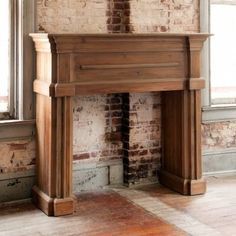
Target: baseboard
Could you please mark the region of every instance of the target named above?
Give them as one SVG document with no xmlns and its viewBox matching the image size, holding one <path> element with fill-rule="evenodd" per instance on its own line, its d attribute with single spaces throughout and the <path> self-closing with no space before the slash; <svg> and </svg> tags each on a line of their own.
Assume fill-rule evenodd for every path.
<svg viewBox="0 0 236 236">
<path fill-rule="evenodd" d="M 202 175 L 205 176 L 207 177 L 210 176 L 227 176 L 236 175 L 236 170 L 229 170 L 227 171 L 221 171 L 207 172 Z"/>
<path fill-rule="evenodd" d="M 116 160 L 99 162 L 95 162 L 90 160 L 91 161 L 77 161 L 73 163 L 73 184 L 75 192 L 93 190 L 93 189 L 102 188 L 108 185 L 116 185 L 123 184 L 123 160 Z M 32 197 L 31 190 L 35 182 L 35 169 L 23 171 L 22 172 L 1 174 L 0 175 L 0 203 L 7 202 L 18 201 Z M 225 175 L 236 174 L 236 148 L 231 148 L 227 149 L 208 151 L 203 153 L 203 172 L 204 176 Z"/>
<path fill-rule="evenodd" d="M 123 184 L 123 160 L 113 160 L 111 161 L 102 161 L 98 162 L 90 161 L 86 161 L 74 162 L 73 167 L 73 192 L 87 191 L 97 189 L 112 184 L 114 185 Z M 0 174 L 0 203 L 16 201 L 33 197 L 32 196 L 32 188 L 35 183 L 35 169 L 30 169 L 32 170 L 28 170 L 15 173 L 8 173 Z"/>
<path fill-rule="evenodd" d="M 16 201 L 1 202 L 0 205 L 0 209 L 3 208 L 11 206 L 11 207 L 20 205 L 21 204 L 28 204 L 32 202 L 32 198 L 24 198 L 26 199 L 14 200 Z"/>
<path fill-rule="evenodd" d="M 227 148 L 229 149 L 215 150 L 204 151 L 202 158 L 203 162 L 203 174 L 206 175 L 214 175 L 228 173 L 236 172 L 236 148 Z"/>
<path fill-rule="evenodd" d="M 158 178 L 158 177 L 154 179 L 152 180 L 154 181 L 139 182 L 134 184 L 130 183 L 124 183 L 123 186 L 128 188 L 131 189 L 140 189 L 138 188 L 152 185 L 158 185 L 160 184 Z M 114 186 L 115 188 L 115 185 Z"/>
<path fill-rule="evenodd" d="M 112 185 L 123 184 L 123 160 L 99 161 L 101 162 L 98 162 L 89 160 L 87 161 L 77 161 L 73 163 L 73 192 L 89 191 L 102 188 L 108 185 Z"/>
<path fill-rule="evenodd" d="M 0 177 L 0 190 L 1 188 L 0 195 L 0 202 L 8 202 L 17 201 L 23 199 L 31 198 L 31 190 L 33 186 L 35 183 L 35 171 L 33 170 L 26 170 L 28 171 L 24 171 L 16 173 L 11 173 L 1 174 Z"/>
</svg>

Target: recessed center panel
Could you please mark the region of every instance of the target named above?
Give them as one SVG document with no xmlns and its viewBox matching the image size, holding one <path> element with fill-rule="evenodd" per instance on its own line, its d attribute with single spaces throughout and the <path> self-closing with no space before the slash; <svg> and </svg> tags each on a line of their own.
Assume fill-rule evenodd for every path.
<svg viewBox="0 0 236 236">
<path fill-rule="evenodd" d="M 184 61 L 185 56 L 183 52 L 137 52 L 139 53 L 131 52 L 130 53 L 124 52 L 118 53 L 80 53 L 71 55 L 71 71 L 73 72 L 71 75 L 71 82 L 90 82 L 94 81 L 98 82 L 99 80 L 106 81 L 119 80 L 124 81 L 141 79 L 139 80 L 152 79 L 179 78 L 185 79 L 184 65 L 185 59 Z"/>
</svg>

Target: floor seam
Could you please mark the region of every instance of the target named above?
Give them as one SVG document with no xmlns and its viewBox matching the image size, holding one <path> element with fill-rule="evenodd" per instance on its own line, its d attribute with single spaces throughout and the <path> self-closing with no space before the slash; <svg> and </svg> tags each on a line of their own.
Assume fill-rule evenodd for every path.
<svg viewBox="0 0 236 236">
<path fill-rule="evenodd" d="M 221 236 L 221 233 L 215 229 L 201 222 L 195 218 L 166 204 L 157 197 L 153 197 L 146 193 L 142 191 L 138 190 L 126 189 L 122 189 L 114 188 L 113 190 L 121 196 L 125 197 L 127 199 L 132 203 L 142 208 L 151 213 L 157 217 L 170 224 L 174 225 L 174 226 L 192 236 Z"/>
</svg>

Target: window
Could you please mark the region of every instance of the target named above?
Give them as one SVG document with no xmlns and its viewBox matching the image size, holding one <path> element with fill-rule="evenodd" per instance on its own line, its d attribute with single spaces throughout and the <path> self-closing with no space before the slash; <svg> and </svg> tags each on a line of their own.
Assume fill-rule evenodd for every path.
<svg viewBox="0 0 236 236">
<path fill-rule="evenodd" d="M 9 119 L 14 119 L 20 121 L 34 119 L 33 83 L 34 75 L 34 53 L 32 40 L 29 36 L 29 33 L 35 32 L 35 13 L 36 1 L 32 0 L 0 0 L 0 24 L 1 28 L 0 41 L 0 69 L 1 73 L 0 80 L 0 124 L 7 123 Z"/>
<path fill-rule="evenodd" d="M 5 118 L 12 114 L 12 106 L 11 108 L 13 97 L 12 98 L 13 75 L 13 70 L 14 64 L 13 60 L 14 54 L 14 40 L 13 33 L 14 35 L 13 24 L 13 17 L 12 19 L 13 8 L 12 1 L 8 0 L 3 0 L 5 1 L 0 1 L 0 26 L 1 30 L 0 39 L 0 69 L 1 73 L 0 80 L 0 113 L 5 113 Z"/>
<path fill-rule="evenodd" d="M 229 37 L 235 37 L 234 35 L 230 35 L 219 43 L 217 48 L 217 41 L 214 42 L 214 40 L 218 40 L 217 37 L 223 37 L 222 32 L 224 31 L 218 30 L 217 33 L 215 28 L 219 27 L 224 28 L 225 22 L 228 17 L 236 17 L 231 15 L 223 16 L 227 13 L 217 12 L 215 7 L 228 6 L 235 10 L 236 0 L 200 0 L 200 32 L 210 32 L 214 35 L 209 38 L 205 43 L 202 53 L 202 62 L 201 66 L 202 70 L 202 75 L 205 79 L 206 85 L 205 89 L 202 92 L 202 121 L 205 122 L 221 121 L 226 120 L 235 120 L 236 114 L 236 104 L 235 100 L 236 94 L 236 89 L 232 87 L 235 82 L 234 78 L 232 83 L 228 81 L 234 77 L 235 72 L 231 73 L 230 78 L 225 75 L 229 72 L 224 72 L 223 65 L 224 62 L 230 63 L 228 58 L 223 58 L 227 56 L 220 54 L 220 50 L 224 52 L 223 48 L 227 48 L 229 43 L 231 44 L 230 47 L 235 48 L 235 43 L 232 44 L 232 40 L 227 41 Z M 216 72 L 218 69 L 224 74 L 216 79 L 214 79 L 218 76 Z M 229 32 L 235 34 L 235 26 L 230 29 L 234 32 Z M 231 63 L 234 63 L 235 58 Z M 232 71 L 235 69 L 231 67 Z M 230 83 L 230 86 L 227 85 Z M 226 93 L 226 89 L 228 90 Z"/>
<path fill-rule="evenodd" d="M 30 137 L 34 134 L 35 123 L 34 116 L 35 118 L 33 88 L 33 79 L 35 78 L 34 65 L 35 56 L 34 53 L 34 46 L 29 34 L 35 32 L 35 28 L 36 5 L 37 1 L 33 0 L 0 0 L 0 24 L 1 28 L 0 39 L 0 68 L 1 72 L 0 81 L 0 132 L 1 130 L 0 140 L 18 139 Z M 11 132 L 9 132 L 9 127 L 11 127 Z"/>
<path fill-rule="evenodd" d="M 236 105 L 236 39 L 236 1 L 232 0 L 211 0 L 210 9 L 210 27 L 211 31 L 214 35 L 210 41 L 210 71 L 211 93 L 211 105 L 222 105 L 227 104 Z"/>
</svg>

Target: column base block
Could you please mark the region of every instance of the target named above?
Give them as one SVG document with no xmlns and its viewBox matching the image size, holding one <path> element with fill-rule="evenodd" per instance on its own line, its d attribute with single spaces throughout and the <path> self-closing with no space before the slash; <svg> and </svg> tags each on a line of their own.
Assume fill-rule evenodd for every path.
<svg viewBox="0 0 236 236">
<path fill-rule="evenodd" d="M 195 195 L 204 194 L 206 191 L 206 181 L 202 178 L 197 180 L 185 179 L 172 174 L 164 170 L 160 170 L 159 173 L 159 182 L 163 185 L 175 191 L 184 195 L 188 195 L 192 196 Z"/>
<path fill-rule="evenodd" d="M 46 194 L 40 190 L 37 186 L 34 186 L 32 190 L 33 200 L 34 204 L 47 215 L 50 216 L 60 216 L 73 214 L 74 210 L 74 201 L 72 197 L 64 198 L 61 199 L 57 198 L 51 198 Z"/>
</svg>

